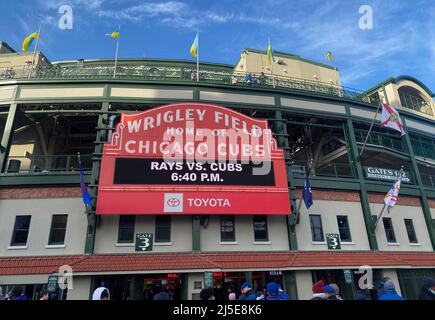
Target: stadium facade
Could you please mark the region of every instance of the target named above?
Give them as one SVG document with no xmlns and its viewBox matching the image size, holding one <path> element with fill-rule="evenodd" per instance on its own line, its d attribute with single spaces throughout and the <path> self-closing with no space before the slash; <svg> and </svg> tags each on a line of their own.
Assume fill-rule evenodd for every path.
<svg viewBox="0 0 435 320">
<path fill-rule="evenodd" d="M 245 48 L 236 64 L 200 63 L 199 82 L 193 73 L 197 64 L 191 61 L 153 59 L 120 59 L 116 75 L 113 79 L 114 61 L 104 59 L 51 62 L 39 51 L 32 65 L 32 54 L 18 54 L 4 42 L 0 42 L 0 285 L 5 293 L 11 286 L 23 286 L 27 296 L 34 298 L 42 288 L 48 288 L 60 299 L 89 299 L 94 289 L 102 284 L 109 288 L 113 299 L 149 299 L 157 286 L 167 286 L 176 299 L 197 299 L 202 288 L 213 285 L 218 299 L 224 286 L 238 288 L 247 279 L 259 290 L 271 279 L 278 280 L 293 299 L 310 299 L 312 283 L 320 279 L 339 284 L 345 298 L 352 299 L 358 288 L 360 266 L 370 266 L 375 284 L 383 277 L 391 277 L 407 299 L 417 298 L 424 276 L 435 276 L 435 114 L 434 92 L 412 76 L 390 78 L 364 92 L 342 87 L 337 68 L 277 51 L 273 77 L 265 52 Z M 204 167 L 205 180 L 197 184 L 191 172 L 167 168 L 161 156 L 143 156 L 155 149 L 144 140 L 153 137 L 148 129 L 163 130 L 188 121 L 213 115 L 214 119 L 204 120 L 204 129 L 224 130 L 225 126 L 270 129 L 272 133 L 272 173 L 266 176 L 251 176 L 243 168 L 238 171 L 224 163 L 217 176 Z M 400 113 L 406 133 L 402 138 L 397 131 L 380 128 L 379 113 L 362 155 L 360 151 L 380 102 L 395 106 Z M 390 213 L 385 213 L 375 229 L 376 218 L 382 210 L 384 196 L 392 186 L 402 165 L 404 172 L 398 203 Z M 84 206 L 81 192 L 78 154 L 79 152 L 93 204 Z M 308 210 L 300 200 L 308 168 L 314 203 Z M 62 289 L 55 283 L 66 269 L 73 272 L 66 277 L 73 288 Z M 145 171 L 150 161 L 155 163 L 156 172 Z M 137 132 L 132 124 L 137 119 Z"/>
</svg>

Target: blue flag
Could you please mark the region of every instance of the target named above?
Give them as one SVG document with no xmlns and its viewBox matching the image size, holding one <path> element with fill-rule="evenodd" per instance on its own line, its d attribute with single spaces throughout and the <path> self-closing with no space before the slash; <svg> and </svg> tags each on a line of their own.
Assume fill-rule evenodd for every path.
<svg viewBox="0 0 435 320">
<path fill-rule="evenodd" d="M 83 201 L 85 205 L 89 204 L 90 206 L 92 203 L 92 201 L 89 193 L 88 188 L 84 180 L 84 177 L 82 165 L 80 158 L 79 156 L 78 161 L 79 159 L 80 175 L 80 184 L 82 195 Z"/>
<path fill-rule="evenodd" d="M 306 178 L 302 195 L 303 200 L 307 209 L 308 209 L 312 206 L 313 202 L 311 188 L 308 176 L 307 174 Z"/>
</svg>

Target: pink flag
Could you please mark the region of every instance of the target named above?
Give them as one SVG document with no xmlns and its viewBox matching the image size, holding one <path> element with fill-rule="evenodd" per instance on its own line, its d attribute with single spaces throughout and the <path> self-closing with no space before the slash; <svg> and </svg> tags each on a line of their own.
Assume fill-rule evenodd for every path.
<svg viewBox="0 0 435 320">
<path fill-rule="evenodd" d="M 382 113 L 382 118 L 381 127 L 388 127 L 400 132 L 402 136 L 405 134 L 399 113 L 392 107 L 387 104 L 383 104 Z"/>
</svg>

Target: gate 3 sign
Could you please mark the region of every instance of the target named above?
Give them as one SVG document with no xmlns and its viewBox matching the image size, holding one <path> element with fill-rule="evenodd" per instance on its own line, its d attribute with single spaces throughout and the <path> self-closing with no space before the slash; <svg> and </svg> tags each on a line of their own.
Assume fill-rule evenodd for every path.
<svg viewBox="0 0 435 320">
<path fill-rule="evenodd" d="M 214 105 L 198 103 L 183 103 L 159 107 L 137 114 L 123 114 L 109 143 L 104 145 L 101 168 L 96 214 L 291 214 L 288 194 L 287 179 L 283 150 L 278 148 L 266 121 L 254 119 L 229 109 Z"/>
</svg>

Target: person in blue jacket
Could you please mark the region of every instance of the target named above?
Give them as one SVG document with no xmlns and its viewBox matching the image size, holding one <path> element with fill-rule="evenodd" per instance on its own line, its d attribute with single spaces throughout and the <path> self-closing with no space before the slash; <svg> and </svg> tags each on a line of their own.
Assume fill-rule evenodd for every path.
<svg viewBox="0 0 435 320">
<path fill-rule="evenodd" d="M 383 291 L 380 296 L 379 299 L 380 300 L 406 300 L 396 292 L 394 282 L 391 280 L 387 280 L 384 284 Z"/>
<path fill-rule="evenodd" d="M 267 293 L 265 299 L 268 300 L 289 300 L 289 295 L 281 289 L 280 285 L 275 282 L 269 282 L 266 287 L 267 289 Z"/>
<path fill-rule="evenodd" d="M 256 300 L 256 295 L 252 290 L 252 285 L 250 282 L 246 282 L 242 284 L 241 289 L 242 294 L 240 295 L 239 300 Z"/>
</svg>

